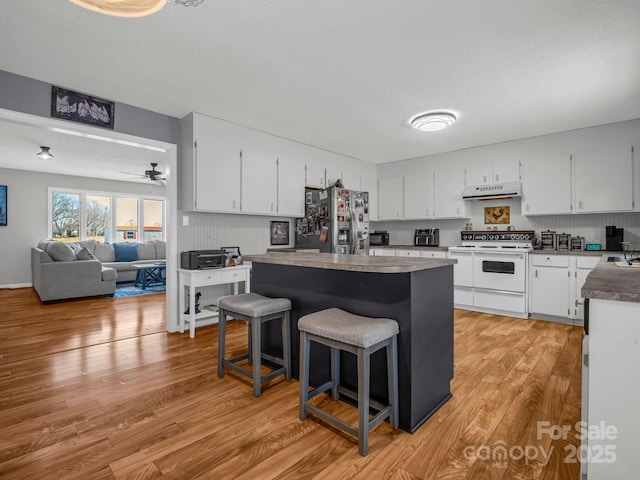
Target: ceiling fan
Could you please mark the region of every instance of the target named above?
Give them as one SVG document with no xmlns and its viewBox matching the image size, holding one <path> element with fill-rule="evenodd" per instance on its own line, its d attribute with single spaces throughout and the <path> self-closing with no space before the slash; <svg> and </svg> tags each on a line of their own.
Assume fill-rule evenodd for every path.
<svg viewBox="0 0 640 480">
<path fill-rule="evenodd" d="M 166 185 L 166 178 L 161 171 L 155 169 L 159 163 L 150 163 L 152 170 L 145 170 L 144 175 L 128 172 L 120 171 L 120 173 L 130 175 L 134 175 L 139 178 L 147 178 L 152 181 L 158 183 L 162 183 L 160 184 Z"/>
</svg>

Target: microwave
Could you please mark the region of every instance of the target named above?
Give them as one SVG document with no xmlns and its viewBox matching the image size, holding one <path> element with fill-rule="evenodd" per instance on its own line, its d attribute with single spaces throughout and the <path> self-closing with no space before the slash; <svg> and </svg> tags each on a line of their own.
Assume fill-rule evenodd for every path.
<svg viewBox="0 0 640 480">
<path fill-rule="evenodd" d="M 385 231 L 374 231 L 369 234 L 370 246 L 383 245 L 389 245 L 389 233 Z"/>
</svg>

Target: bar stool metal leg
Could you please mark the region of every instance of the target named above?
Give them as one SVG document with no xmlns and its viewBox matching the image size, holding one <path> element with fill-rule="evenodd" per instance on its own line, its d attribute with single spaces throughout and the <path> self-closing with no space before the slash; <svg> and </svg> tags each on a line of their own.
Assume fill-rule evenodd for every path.
<svg viewBox="0 0 640 480">
<path fill-rule="evenodd" d="M 218 377 L 221 378 L 224 376 L 224 363 L 225 349 L 226 327 L 226 316 L 224 310 L 219 310 L 218 327 Z"/>
<path fill-rule="evenodd" d="M 397 336 L 393 336 L 391 340 L 391 345 L 386 347 L 387 360 L 389 401 L 391 408 L 389 421 L 392 427 L 397 428 L 399 423 L 398 402 L 398 384 L 397 380 L 398 376 L 397 345 Z"/>
<path fill-rule="evenodd" d="M 310 342 L 305 332 L 300 332 L 300 363 L 299 370 L 300 382 L 299 417 L 302 421 L 307 418 L 306 408 L 305 408 L 309 398 L 308 388 L 309 390 L 309 369 L 310 347 Z"/>
<path fill-rule="evenodd" d="M 370 354 L 368 349 L 358 348 L 357 356 L 358 384 L 358 415 L 359 419 L 358 428 L 358 433 L 359 451 L 362 456 L 366 456 L 368 452 L 369 420 L 369 404 L 370 382 Z"/>
</svg>

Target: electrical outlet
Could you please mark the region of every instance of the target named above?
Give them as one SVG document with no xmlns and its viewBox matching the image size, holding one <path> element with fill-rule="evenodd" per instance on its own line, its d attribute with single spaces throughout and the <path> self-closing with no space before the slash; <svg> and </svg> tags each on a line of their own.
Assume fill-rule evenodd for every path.
<svg viewBox="0 0 640 480">
<path fill-rule="evenodd" d="M 189 216 L 187 215 L 183 215 L 183 219 L 182 224 L 184 226 L 189 226 Z"/>
</svg>

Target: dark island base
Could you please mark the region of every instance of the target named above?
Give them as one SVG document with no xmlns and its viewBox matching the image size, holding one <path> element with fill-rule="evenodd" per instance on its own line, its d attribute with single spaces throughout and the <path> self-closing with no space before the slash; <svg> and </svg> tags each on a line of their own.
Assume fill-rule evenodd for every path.
<svg viewBox="0 0 640 480">
<path fill-rule="evenodd" d="M 399 427 L 409 432 L 415 431 L 451 397 L 450 381 L 453 377 L 453 266 L 402 273 L 372 273 L 314 268 L 253 262 L 251 290 L 264 296 L 289 298 L 292 302 L 291 332 L 293 377 L 299 378 L 299 334 L 296 323 L 300 317 L 326 308 L 337 307 L 358 315 L 392 318 L 399 322 L 400 332 L 398 339 L 399 387 Z M 386 356 L 382 349 L 371 357 L 371 397 L 383 403 L 387 402 Z M 310 384 L 316 386 L 329 380 L 329 348 L 312 342 Z M 271 321 L 263 326 L 263 350 L 274 355 L 281 355 L 281 340 L 280 325 Z M 343 351 L 341 359 L 341 383 L 349 388 L 357 390 L 356 357 Z"/>
</svg>

